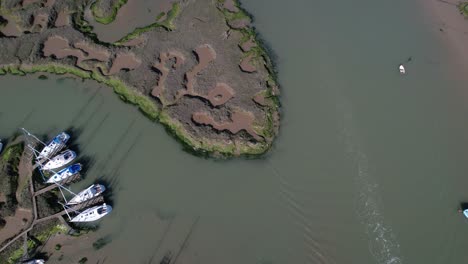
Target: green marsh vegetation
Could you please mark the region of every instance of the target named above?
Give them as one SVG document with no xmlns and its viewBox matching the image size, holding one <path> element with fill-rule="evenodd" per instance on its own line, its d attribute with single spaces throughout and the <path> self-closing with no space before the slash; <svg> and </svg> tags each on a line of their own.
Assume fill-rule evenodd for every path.
<svg viewBox="0 0 468 264">
<path fill-rule="evenodd" d="M 465 16 L 465 18 L 468 18 L 468 2 L 461 2 L 458 4 L 458 8 L 461 14 Z"/>
<path fill-rule="evenodd" d="M 121 39 L 114 43 L 116 45 L 121 45 L 131 40 L 136 38 L 142 34 L 149 31 L 153 30 L 155 28 L 161 27 L 169 31 L 175 30 L 175 26 L 173 22 L 180 12 L 180 4 L 176 2 L 177 3 L 173 3 L 171 10 L 167 12 L 165 21 L 160 22 L 156 22 L 151 24 L 144 27 L 137 28 L 132 32 L 125 36 Z M 156 21 L 160 20 L 164 15 L 165 14 L 161 13 L 156 17 Z"/>
<path fill-rule="evenodd" d="M 128 0 L 117 0 L 112 4 L 110 14 L 106 15 L 104 11 L 99 7 L 101 0 L 96 0 L 91 6 L 91 10 L 93 15 L 96 22 L 103 24 L 109 24 L 114 21 L 120 8 L 127 3 Z"/>
</svg>

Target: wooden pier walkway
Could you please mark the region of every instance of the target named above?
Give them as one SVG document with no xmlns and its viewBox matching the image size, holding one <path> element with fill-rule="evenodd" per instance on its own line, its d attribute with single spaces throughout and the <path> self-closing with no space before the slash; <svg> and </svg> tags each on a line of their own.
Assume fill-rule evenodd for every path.
<svg viewBox="0 0 468 264">
<path fill-rule="evenodd" d="M 28 240 L 27 233 L 24 233 L 23 236 L 23 257 L 22 257 L 23 259 L 27 259 L 28 253 Z"/>
</svg>

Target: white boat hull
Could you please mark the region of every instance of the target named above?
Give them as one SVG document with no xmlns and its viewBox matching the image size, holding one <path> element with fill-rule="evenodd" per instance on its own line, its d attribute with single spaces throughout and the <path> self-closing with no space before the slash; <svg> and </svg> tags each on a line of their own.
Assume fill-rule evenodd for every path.
<svg viewBox="0 0 468 264">
<path fill-rule="evenodd" d="M 81 164 L 75 164 L 63 169 L 56 173 L 52 176 L 45 182 L 50 183 L 57 183 L 63 181 L 71 176 L 75 175 L 76 174 L 81 171 L 82 167 Z"/>
<path fill-rule="evenodd" d="M 101 195 L 106 189 L 104 185 L 98 184 L 94 184 L 79 193 L 70 200 L 67 204 L 68 205 L 74 205 L 82 203 L 97 197 Z"/>
<path fill-rule="evenodd" d="M 468 217 L 468 209 L 465 209 L 463 212 L 464 215 L 467 219 Z"/>
<path fill-rule="evenodd" d="M 76 157 L 76 153 L 70 150 L 66 150 L 48 161 L 42 168 L 44 170 L 50 170 L 60 168 L 68 164 L 73 161 Z"/>
<path fill-rule="evenodd" d="M 404 66 L 401 64 L 399 66 L 399 72 L 402 74 L 406 74 L 406 70 Z"/>
<path fill-rule="evenodd" d="M 44 260 L 40 259 L 33 259 L 35 260 L 30 260 L 26 262 L 22 263 L 25 264 L 44 264 L 45 262 Z"/>
<path fill-rule="evenodd" d="M 87 209 L 81 213 L 71 219 L 70 222 L 91 222 L 96 221 L 100 219 L 108 214 L 112 211 L 112 207 L 104 203 L 104 204 L 92 207 L 92 208 Z"/>
<path fill-rule="evenodd" d="M 67 133 L 63 132 L 62 132 L 52 139 L 44 148 L 39 154 L 37 157 L 37 160 L 46 159 L 44 158 L 49 158 L 54 154 L 59 151 L 63 148 L 70 137 Z"/>
</svg>

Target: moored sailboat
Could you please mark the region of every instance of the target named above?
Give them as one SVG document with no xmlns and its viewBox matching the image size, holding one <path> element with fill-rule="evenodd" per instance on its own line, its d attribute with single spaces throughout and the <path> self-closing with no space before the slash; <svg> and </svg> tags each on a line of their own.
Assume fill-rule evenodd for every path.
<svg viewBox="0 0 468 264">
<path fill-rule="evenodd" d="M 104 186 L 100 184 L 93 184 L 73 197 L 67 204 L 68 205 L 73 205 L 82 203 L 92 199 L 99 196 L 100 195 L 106 190 L 105 186 Z"/>
<path fill-rule="evenodd" d="M 108 214 L 112 211 L 112 207 L 111 206 L 106 204 L 107 203 L 103 203 L 103 204 L 89 208 L 79 214 L 71 219 L 70 222 L 91 222 L 96 221 Z"/>
<path fill-rule="evenodd" d="M 63 148 L 70 137 L 71 136 L 64 132 L 61 132 L 48 143 L 37 156 L 37 160 L 46 159 L 44 158 L 49 158 L 55 153 L 59 151 Z"/>
<path fill-rule="evenodd" d="M 45 182 L 50 183 L 57 183 L 62 181 L 68 178 L 69 177 L 74 175 L 81 171 L 82 167 L 82 165 L 78 163 L 76 164 L 74 164 L 68 167 L 63 169 L 56 173 L 52 176 Z"/>
<path fill-rule="evenodd" d="M 64 166 L 68 164 L 73 161 L 76 157 L 77 156 L 75 152 L 70 150 L 67 150 L 49 160 L 42 168 L 44 170 L 49 170 L 59 168 Z"/>
</svg>

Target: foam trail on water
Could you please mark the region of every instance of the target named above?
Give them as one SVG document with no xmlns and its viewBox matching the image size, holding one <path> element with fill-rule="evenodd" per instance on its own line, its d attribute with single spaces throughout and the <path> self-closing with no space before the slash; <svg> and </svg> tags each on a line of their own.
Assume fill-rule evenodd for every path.
<svg viewBox="0 0 468 264">
<path fill-rule="evenodd" d="M 352 114 L 351 107 L 347 107 L 343 104 L 338 106 L 338 113 L 344 113 L 343 120 L 343 133 L 346 150 L 353 162 L 357 167 L 357 173 L 356 182 L 358 189 L 358 195 L 356 212 L 360 221 L 365 227 L 369 242 L 369 250 L 379 264 L 402 264 L 403 260 L 400 256 L 399 244 L 390 226 L 386 223 L 382 212 L 378 185 L 376 181 L 372 176 L 369 170 L 369 159 L 363 151 L 359 139 L 356 135 L 355 130 L 353 127 L 354 122 Z"/>
</svg>

